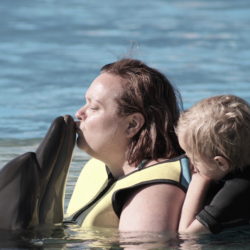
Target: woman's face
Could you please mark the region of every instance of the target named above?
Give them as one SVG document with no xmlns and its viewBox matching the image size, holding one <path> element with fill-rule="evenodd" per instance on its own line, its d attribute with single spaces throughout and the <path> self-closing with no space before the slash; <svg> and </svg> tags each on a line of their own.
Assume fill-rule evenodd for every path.
<svg viewBox="0 0 250 250">
<path fill-rule="evenodd" d="M 78 147 L 82 149 L 95 158 L 103 160 L 103 157 L 117 157 L 126 150 L 128 140 L 126 133 L 127 122 L 126 117 L 122 117 L 118 116 L 117 111 L 118 105 L 116 99 L 120 97 L 123 90 L 121 83 L 122 79 L 118 76 L 107 73 L 102 73 L 93 81 L 86 93 L 86 104 L 76 112 L 76 118 L 80 119 L 77 123 L 77 131 L 78 135 L 77 142 Z"/>
</svg>

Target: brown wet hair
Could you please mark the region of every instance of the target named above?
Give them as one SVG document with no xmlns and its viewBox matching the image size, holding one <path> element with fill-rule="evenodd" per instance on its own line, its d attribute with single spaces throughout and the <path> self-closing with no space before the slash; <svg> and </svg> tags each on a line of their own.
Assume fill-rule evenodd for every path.
<svg viewBox="0 0 250 250">
<path fill-rule="evenodd" d="M 148 66 L 144 63 L 138 60 L 132 59 L 122 59 L 120 60 L 102 67 L 101 72 L 111 73 L 122 78 L 123 92 L 117 101 L 118 105 L 118 115 L 125 116 L 139 112 L 144 116 L 145 122 L 140 130 L 131 140 L 129 144 L 128 157 L 129 164 L 133 163 L 138 164 L 144 159 L 155 160 L 162 158 L 173 158 L 183 153 L 179 145 L 177 137 L 174 128 L 177 123 L 179 116 L 182 103 L 179 92 L 174 88 L 166 76 L 165 76 L 157 70 Z"/>
</svg>

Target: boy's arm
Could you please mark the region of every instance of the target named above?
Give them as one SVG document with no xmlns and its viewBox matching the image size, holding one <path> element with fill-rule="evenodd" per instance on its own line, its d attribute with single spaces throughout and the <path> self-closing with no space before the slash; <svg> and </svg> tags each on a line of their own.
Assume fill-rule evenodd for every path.
<svg viewBox="0 0 250 250">
<path fill-rule="evenodd" d="M 188 189 L 182 209 L 180 221 L 179 226 L 179 232 L 182 233 L 208 232 L 209 230 L 204 226 L 196 219 L 196 215 L 202 210 L 204 202 L 204 199 L 207 193 L 208 188 L 211 181 L 212 180 L 204 176 L 202 176 L 198 173 L 194 173 Z"/>
</svg>

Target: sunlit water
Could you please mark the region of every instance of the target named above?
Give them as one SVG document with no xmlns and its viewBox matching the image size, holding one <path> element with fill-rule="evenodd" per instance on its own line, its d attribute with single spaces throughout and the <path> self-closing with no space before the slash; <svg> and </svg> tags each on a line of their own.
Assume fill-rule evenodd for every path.
<svg viewBox="0 0 250 250">
<path fill-rule="evenodd" d="M 48 128 L 52 120 L 58 115 L 69 114 L 73 116 L 76 110 L 84 103 L 83 96 L 89 84 L 98 73 L 101 66 L 124 56 L 131 56 L 142 60 L 166 74 L 182 95 L 185 109 L 197 101 L 208 96 L 228 93 L 238 95 L 250 101 L 249 81 L 250 57 L 250 2 L 246 0 L 235 1 L 231 0 L 189 0 L 122 1 L 110 0 L 105 1 L 65 0 L 1 0 L 0 5 L 0 121 L 0 166 L 21 153 L 35 150 Z M 118 236 L 118 232 L 107 229 L 85 230 L 77 228 L 58 228 L 50 236 L 16 239 L 14 235 L 7 236 L 2 232 L 0 247 L 12 245 L 18 248 L 30 246 L 45 248 L 70 249 L 109 248 L 116 249 L 132 247 L 147 249 L 250 249 L 249 230 L 243 229 L 214 236 L 176 236 L 168 234 L 147 234 Z M 79 172 L 88 156 L 75 149 L 66 187 L 65 208 L 67 205 Z"/>
</svg>

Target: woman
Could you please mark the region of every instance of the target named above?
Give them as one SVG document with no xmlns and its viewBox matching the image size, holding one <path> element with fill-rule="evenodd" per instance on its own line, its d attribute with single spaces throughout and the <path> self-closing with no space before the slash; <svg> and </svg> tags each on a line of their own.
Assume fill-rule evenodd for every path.
<svg viewBox="0 0 250 250">
<path fill-rule="evenodd" d="M 77 146 L 93 157 L 85 166 L 79 177 L 67 210 L 72 217 L 65 222 L 79 223 L 83 228 L 97 226 L 118 228 L 122 231 L 154 231 L 177 230 L 180 212 L 188 184 L 190 180 L 190 175 L 187 158 L 183 157 L 174 130 L 179 114 L 178 99 L 173 88 L 167 79 L 160 73 L 137 60 L 124 59 L 103 67 L 100 74 L 92 83 L 86 94 L 86 104 L 75 114 L 79 121 L 75 123 L 72 117 L 68 116 L 56 118 L 45 137 L 35 152 L 29 152 L 17 157 L 5 165 L 0 172 L 0 196 L 3 201 L 0 207 L 2 218 L 0 228 L 10 230 L 32 228 L 44 224 L 49 225 L 62 222 L 63 212 L 63 189 L 75 141 L 75 129 L 78 135 Z"/>
<path fill-rule="evenodd" d="M 106 65 L 101 69 L 101 73 L 92 83 L 86 93 L 86 104 L 76 112 L 78 137 L 77 142 L 78 147 L 86 152 L 91 156 L 101 161 L 97 163 L 98 167 L 83 168 L 91 172 L 88 176 L 89 185 L 79 188 L 79 191 L 75 191 L 72 199 L 79 201 L 84 196 L 82 192 L 95 189 L 91 186 L 98 181 L 98 174 L 104 166 L 101 162 L 105 164 L 108 170 L 107 180 L 102 188 L 98 187 L 96 193 L 84 205 L 82 209 L 71 209 L 74 205 L 70 201 L 69 208 L 69 213 L 74 213 L 72 220 L 86 226 L 106 226 L 117 227 L 122 231 L 154 231 L 177 230 L 179 217 L 187 186 L 184 179 L 189 177 L 182 174 L 189 169 L 183 163 L 184 158 L 180 157 L 182 153 L 174 130 L 179 114 L 178 98 L 174 89 L 166 77 L 156 70 L 137 60 L 129 59 L 122 60 Z"/>
</svg>

